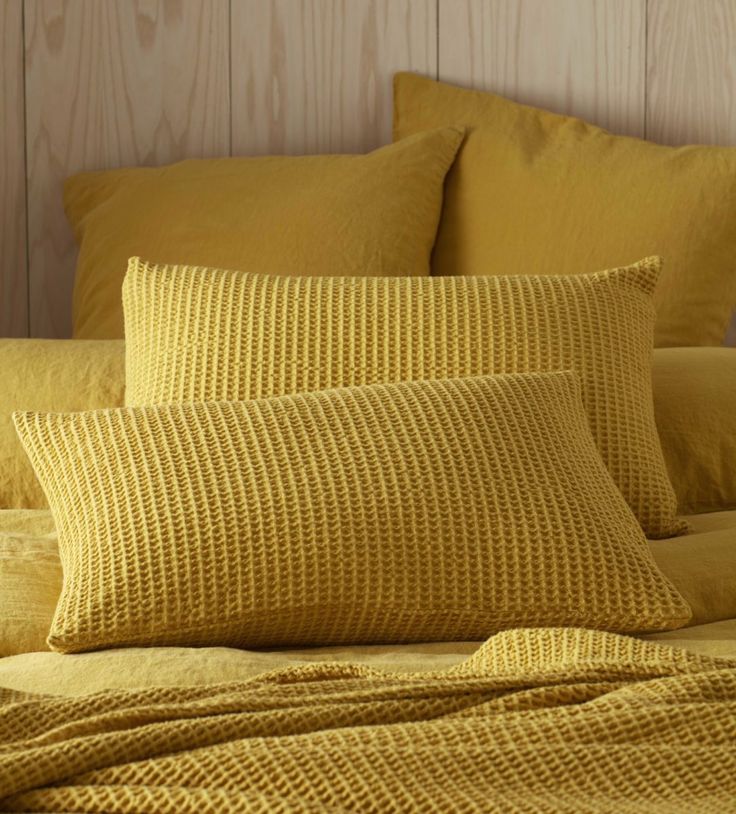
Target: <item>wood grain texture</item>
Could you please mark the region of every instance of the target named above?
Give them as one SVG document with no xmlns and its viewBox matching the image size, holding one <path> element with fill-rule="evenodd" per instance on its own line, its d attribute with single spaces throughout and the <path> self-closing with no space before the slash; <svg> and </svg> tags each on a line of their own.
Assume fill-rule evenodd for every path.
<svg viewBox="0 0 736 814">
<path fill-rule="evenodd" d="M 437 0 L 236 0 L 232 7 L 232 142 L 234 154 L 364 152 L 391 140 L 391 76 L 396 70 L 409 69 L 436 77 L 437 63 Z"/>
<path fill-rule="evenodd" d="M 645 115 L 645 28 L 646 0 L 454 0 L 439 0 L 439 77 L 443 80 L 474 88 L 490 90 L 522 102 L 581 117 L 621 134 L 643 136 Z"/>
<path fill-rule="evenodd" d="M 23 48 L 23 17 L 22 0 L 4 0 L 0 6 L 0 125 L 0 336 L 26 336 L 28 331 L 25 172 L 24 143 Z"/>
<path fill-rule="evenodd" d="M 648 17 L 647 138 L 667 144 L 704 143 L 736 145 L 736 2 L 732 0 L 649 0 Z"/>
<path fill-rule="evenodd" d="M 26 55 L 27 125 L 31 331 L 32 336 L 68 336 L 71 328 L 71 296 L 76 250 L 63 211 L 61 194 L 63 178 L 79 170 L 164 163 L 184 158 L 229 153 L 228 0 L 47 0 L 26 0 Z"/>
</svg>

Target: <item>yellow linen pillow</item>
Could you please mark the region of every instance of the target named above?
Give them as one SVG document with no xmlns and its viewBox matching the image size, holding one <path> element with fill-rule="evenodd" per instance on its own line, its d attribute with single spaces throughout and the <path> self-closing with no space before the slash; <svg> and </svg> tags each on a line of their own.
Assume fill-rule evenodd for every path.
<svg viewBox="0 0 736 814">
<path fill-rule="evenodd" d="M 715 147 L 667 147 L 628 137 L 616 136 L 580 120 L 525 106 L 489 93 L 465 90 L 408 73 L 399 73 L 394 83 L 394 137 L 403 138 L 416 132 L 452 124 L 467 128 L 467 137 L 447 178 L 443 212 L 433 258 L 433 273 L 443 275 L 534 274 L 576 274 L 632 262 L 640 257 L 655 254 L 663 256 L 666 266 L 655 299 L 658 315 L 654 338 L 657 346 L 722 344 L 736 297 L 736 149 Z"/>
<path fill-rule="evenodd" d="M 43 508 L 47 506 L 46 499 L 14 429 L 11 417 L 13 410 L 68 411 L 120 406 L 124 398 L 124 345 L 122 341 L 79 342 L 66 340 L 17 339 L 0 339 L 0 369 L 3 375 L 0 390 L 0 508 Z"/>
<path fill-rule="evenodd" d="M 62 586 L 62 571 L 53 519 L 48 511 L 21 510 L 0 512 L 0 657 L 29 652 L 48 650 L 46 640 Z"/>
<path fill-rule="evenodd" d="M 138 168 L 79 174 L 67 180 L 64 195 L 65 210 L 81 246 L 74 292 L 74 335 L 78 338 L 122 338 L 123 328 L 120 288 L 129 256 L 140 253 L 162 262 L 219 265 L 284 275 L 427 275 L 441 209 L 444 178 L 463 136 L 455 127 L 417 135 L 366 155 L 239 158 L 191 160 L 160 168 Z"/>
<path fill-rule="evenodd" d="M 736 617 L 736 527 L 689 535 L 675 540 L 663 540 L 649 541 L 650 549 L 661 571 L 674 585 L 691 608 L 693 614 L 688 626 L 705 624 Z"/>
<path fill-rule="evenodd" d="M 429 378 L 566 369 L 574 369 L 583 379 L 583 396 L 593 433 L 607 467 L 649 536 L 666 537 L 684 531 L 687 525 L 676 518 L 676 499 L 667 475 L 654 420 L 651 385 L 652 295 L 660 267 L 655 257 L 630 267 L 575 277 L 351 278 L 289 278 L 197 268 L 157 266 L 132 258 L 123 291 L 126 323 L 126 404 L 135 405 L 198 400 L 238 400 L 340 386 Z"/>
<path fill-rule="evenodd" d="M 655 416 L 665 458 L 681 511 L 685 513 L 698 513 L 736 508 L 736 348 L 672 348 L 656 350 L 653 362 L 653 383 Z"/>
<path fill-rule="evenodd" d="M 58 528 L 65 583 L 48 640 L 52 648 L 66 653 L 127 644 L 263 646 L 482 639 L 506 627 L 568 625 L 627 631 L 672 628 L 686 623 L 690 609 L 656 567 L 640 529 L 603 465 L 588 428 L 577 378 L 570 372 L 414 382 L 337 389 L 243 402 L 203 402 L 67 414 L 14 413 L 17 429 L 47 493 Z"/>
</svg>

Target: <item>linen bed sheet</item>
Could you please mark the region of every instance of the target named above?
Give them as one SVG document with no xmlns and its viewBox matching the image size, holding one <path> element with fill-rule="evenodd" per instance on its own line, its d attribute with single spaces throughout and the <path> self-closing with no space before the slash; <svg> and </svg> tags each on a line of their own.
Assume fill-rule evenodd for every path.
<svg viewBox="0 0 736 814">
<path fill-rule="evenodd" d="M 0 687 L 16 690 L 72 696 L 109 689 L 126 689 L 156 686 L 178 687 L 248 680 L 264 672 L 322 662 L 349 662 L 398 673 L 446 670 L 456 666 L 478 649 L 480 642 L 442 642 L 425 644 L 334 647 L 265 651 L 240 650 L 222 647 L 202 648 L 163 647 L 117 649 L 73 655 L 44 652 L 25 653 L 0 659 Z M 679 575 L 687 573 L 690 596 L 684 585 L 678 585 L 695 609 L 693 624 L 685 629 L 641 636 L 645 640 L 666 644 L 711 657 L 736 658 L 736 596 L 732 603 L 734 610 L 730 618 L 718 618 L 717 609 L 707 607 L 710 601 L 727 608 L 736 570 L 736 510 L 687 517 L 694 532 L 684 537 L 651 542 L 652 550 L 660 566 L 677 585 Z M 53 521 L 49 511 L 13 510 L 0 512 L 0 534 L 29 534 L 47 537 L 53 535 Z M 707 556 L 715 550 L 722 559 L 733 551 L 733 570 L 727 573 Z M 702 623 L 699 614 L 713 621 Z"/>
</svg>

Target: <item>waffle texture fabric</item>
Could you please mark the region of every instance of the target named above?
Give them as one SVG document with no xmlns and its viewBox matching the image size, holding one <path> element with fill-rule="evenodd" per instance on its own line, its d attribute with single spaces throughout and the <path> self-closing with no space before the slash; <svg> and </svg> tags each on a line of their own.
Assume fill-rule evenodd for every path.
<svg viewBox="0 0 736 814">
<path fill-rule="evenodd" d="M 736 148 L 699 146 L 676 148 L 612 134 L 587 122 L 519 104 L 489 93 L 458 88 L 409 73 L 399 73 L 394 83 L 394 138 L 453 123 L 467 127 L 467 136 L 447 179 L 441 222 L 433 255 L 433 273 L 443 275 L 536 273 L 541 274 L 576 274 L 629 263 L 648 254 L 663 255 L 667 263 L 655 299 L 657 310 L 655 337 L 657 346 L 722 345 L 731 314 L 736 311 Z"/>
<path fill-rule="evenodd" d="M 129 256 L 140 253 L 161 262 L 203 263 L 276 274 L 307 275 L 427 276 L 443 199 L 443 182 L 464 134 L 455 127 L 420 134 L 365 155 L 293 156 L 191 160 L 160 168 L 134 168 L 79 174 L 65 182 L 64 206 L 80 247 L 73 301 L 74 337 L 90 339 L 111 339 L 124 337 L 120 289 Z"/>
<path fill-rule="evenodd" d="M 243 402 L 202 402 L 68 414 L 15 414 L 17 428 L 49 498 L 58 529 L 65 583 L 48 639 L 51 647 L 65 653 L 127 644 L 261 646 L 351 644 L 382 642 L 480 640 L 498 629 L 528 625 L 577 625 L 623 632 L 682 627 L 690 617 L 690 608 L 656 566 L 641 530 L 603 465 L 590 434 L 574 373 L 561 372 L 361 386 Z"/>
<path fill-rule="evenodd" d="M 126 403 L 132 406 L 178 401 L 238 400 L 352 385 L 419 379 L 572 369 L 580 375 L 591 429 L 605 463 L 648 536 L 659 539 L 683 532 L 688 526 L 676 517 L 677 501 L 667 473 L 653 414 L 651 372 L 653 312 L 652 298 L 661 265 L 655 257 L 629 267 L 579 276 L 530 276 L 403 279 L 289 278 L 189 267 L 158 266 L 132 258 L 123 288 L 126 326 Z"/>
<path fill-rule="evenodd" d="M 333 663 L 283 669 L 242 683 L 105 692 L 69 699 L 0 690 L 0 797 L 4 811 L 107 811 L 139 813 L 386 811 L 399 812 L 573 812 L 645 814 L 660 811 L 700 814 L 732 810 L 736 792 L 736 661 L 694 655 L 681 650 L 587 629 L 512 630 L 494 636 L 465 662 L 445 672 L 388 675 L 366 666 Z"/>
<path fill-rule="evenodd" d="M 124 345 L 123 341 L 83 341 L 35 339 L 0 339 L 0 369 L 2 373 L 2 385 L 0 389 L 0 509 L 28 508 L 39 509 L 47 507 L 46 498 L 20 443 L 11 418 L 12 412 L 18 409 L 40 411 L 71 411 L 122 406 L 124 399 L 124 370 L 125 364 Z"/>
<path fill-rule="evenodd" d="M 92 652 L 87 658 L 68 660 L 61 654 L 48 652 L 47 640 L 62 587 L 63 576 L 54 521 L 49 510 L 7 510 L 0 513 L 0 656 L 30 654 L 28 659 L 0 660 L 0 685 L 42 692 L 83 694 L 101 689 L 243 680 L 271 667 L 312 659 L 381 662 L 382 657 L 402 671 L 427 670 L 434 660 L 466 652 L 466 643 L 397 644 L 334 648 L 276 651 L 199 648 L 133 648 L 111 651 L 103 658 Z M 699 631 L 686 646 L 695 646 L 711 637 L 714 649 L 711 655 L 727 655 L 729 640 L 736 656 L 736 559 L 733 546 L 736 539 L 736 512 L 692 516 L 696 533 L 675 539 L 647 541 L 657 565 L 691 608 L 692 614 L 687 627 L 698 626 Z M 708 624 L 721 620 L 734 620 L 731 633 Z M 688 636 L 686 629 L 649 634 L 655 637 Z"/>
</svg>

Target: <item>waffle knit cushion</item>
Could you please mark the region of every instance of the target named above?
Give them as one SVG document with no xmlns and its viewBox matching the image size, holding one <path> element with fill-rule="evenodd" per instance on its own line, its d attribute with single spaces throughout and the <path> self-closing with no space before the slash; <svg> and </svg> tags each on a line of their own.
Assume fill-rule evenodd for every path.
<svg viewBox="0 0 736 814">
<path fill-rule="evenodd" d="M 394 137 L 398 138 L 451 123 L 467 128 L 467 137 L 448 176 L 441 222 L 433 258 L 433 274 L 474 275 L 525 273 L 532 268 L 538 274 L 586 273 L 591 269 L 627 264 L 642 256 L 658 254 L 665 258 L 664 274 L 655 298 L 658 311 L 655 338 L 657 346 L 721 345 L 736 299 L 736 148 L 697 146 L 676 148 L 612 134 L 586 122 L 520 104 L 489 93 L 462 89 L 409 73 L 398 73 L 394 81 Z"/>
<path fill-rule="evenodd" d="M 575 374 L 563 372 L 371 385 L 241 402 L 203 402 L 67 414 L 15 413 L 16 426 L 47 494 L 57 523 L 65 582 L 48 643 L 65 653 L 128 644 L 266 646 L 481 639 L 500 629 L 518 626 L 571 625 L 626 631 L 677 627 L 689 620 L 689 607 L 655 565 L 639 526 L 606 471 L 590 434 Z"/>
<path fill-rule="evenodd" d="M 65 182 L 64 206 L 80 247 L 73 301 L 75 338 L 123 338 L 123 320 L 120 290 L 128 258 L 138 252 L 161 262 L 204 263 L 278 274 L 321 275 L 427 275 L 441 210 L 444 178 L 462 138 L 462 130 L 448 128 L 420 134 L 365 155 L 293 156 L 191 160 L 164 167 L 123 169 L 79 174 Z"/>
<path fill-rule="evenodd" d="M 176 401 L 240 400 L 326 388 L 391 381 L 567 369 L 579 372 L 593 436 L 611 473 L 649 537 L 675 536 L 687 526 L 676 518 L 676 499 L 667 473 L 654 421 L 651 375 L 653 309 L 652 296 L 660 267 L 656 257 L 627 268 L 581 276 L 369 279 L 286 278 L 195 268 L 154 266 L 132 258 L 123 291 L 126 323 L 126 403 L 132 406 Z"/>
</svg>

